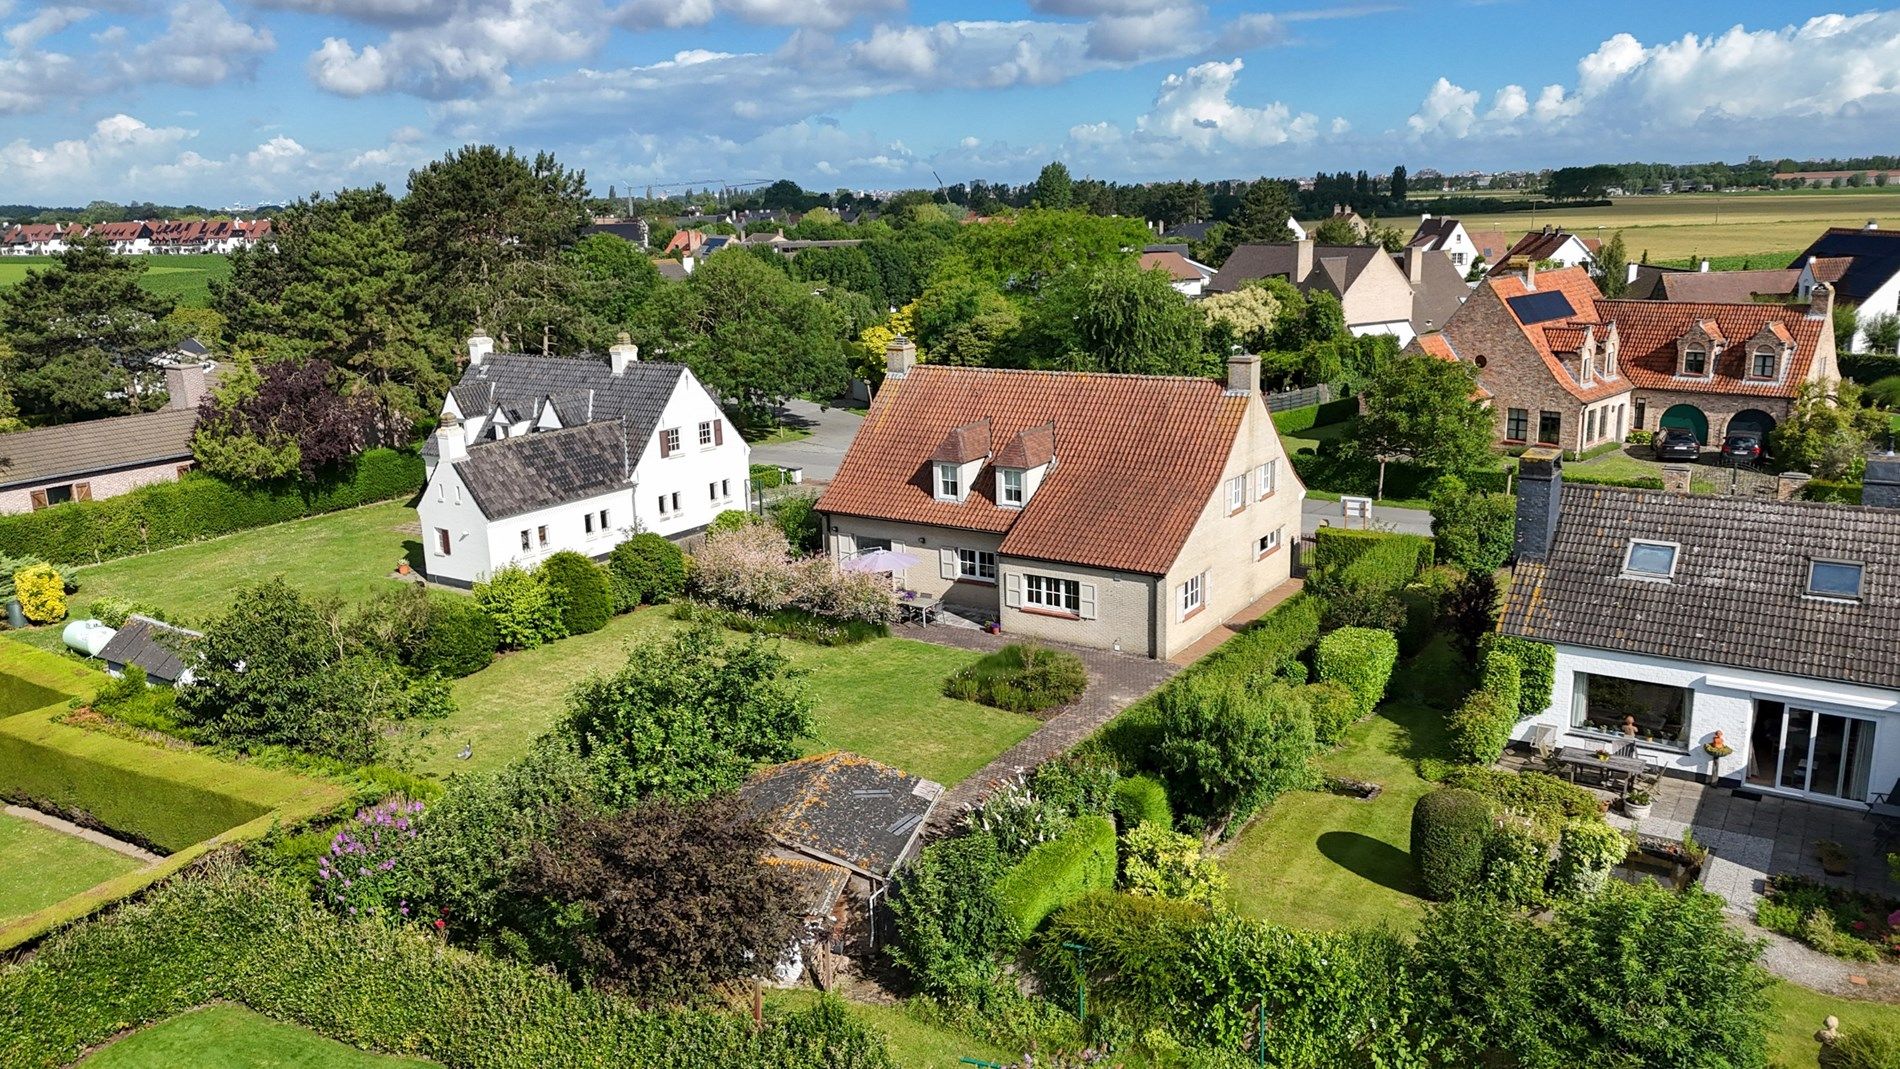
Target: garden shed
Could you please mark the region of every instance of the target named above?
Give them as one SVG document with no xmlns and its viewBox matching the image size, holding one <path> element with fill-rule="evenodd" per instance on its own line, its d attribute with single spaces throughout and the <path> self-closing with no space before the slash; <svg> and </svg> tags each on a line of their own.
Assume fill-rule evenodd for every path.
<svg viewBox="0 0 1900 1069">
<path fill-rule="evenodd" d="M 98 654 L 112 675 L 121 676 L 129 666 L 137 666 L 144 671 L 148 680 L 172 685 L 191 682 L 185 657 L 186 643 L 201 637 L 201 633 L 133 613 Z"/>
</svg>

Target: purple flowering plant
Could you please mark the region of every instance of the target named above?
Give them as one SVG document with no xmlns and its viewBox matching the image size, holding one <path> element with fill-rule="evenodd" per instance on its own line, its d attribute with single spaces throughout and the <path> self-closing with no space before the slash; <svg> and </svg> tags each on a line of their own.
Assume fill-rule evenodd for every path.
<svg viewBox="0 0 1900 1069">
<path fill-rule="evenodd" d="M 418 820 L 424 808 L 423 802 L 394 798 L 361 810 L 334 835 L 326 853 L 318 860 L 317 891 L 320 900 L 335 912 L 348 916 L 410 916 L 410 903 L 403 897 L 401 855 L 418 837 Z"/>
</svg>

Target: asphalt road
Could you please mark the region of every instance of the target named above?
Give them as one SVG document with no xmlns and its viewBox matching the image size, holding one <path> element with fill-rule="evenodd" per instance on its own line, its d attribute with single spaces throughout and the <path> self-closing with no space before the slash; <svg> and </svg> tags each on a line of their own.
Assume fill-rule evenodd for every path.
<svg viewBox="0 0 1900 1069">
<path fill-rule="evenodd" d="M 786 425 L 805 428 L 811 432 L 807 438 L 763 446 L 753 446 L 750 462 L 803 468 L 805 481 L 829 482 L 835 476 L 842 458 L 862 420 L 861 412 L 834 407 L 822 409 L 817 404 L 803 400 L 792 400 L 781 411 L 781 419 Z"/>
<path fill-rule="evenodd" d="M 1374 505 L 1371 524 L 1357 518 L 1346 519 L 1340 502 L 1308 498 L 1303 503 L 1301 528 L 1304 535 L 1312 535 L 1322 525 L 1359 528 L 1367 525 L 1373 529 L 1425 535 L 1431 535 L 1431 516 L 1428 511 L 1384 505 Z"/>
</svg>

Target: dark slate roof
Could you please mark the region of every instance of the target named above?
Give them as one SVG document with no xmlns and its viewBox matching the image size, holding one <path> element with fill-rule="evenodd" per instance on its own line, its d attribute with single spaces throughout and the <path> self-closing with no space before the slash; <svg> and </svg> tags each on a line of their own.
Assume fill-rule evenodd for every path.
<svg viewBox="0 0 1900 1069">
<path fill-rule="evenodd" d="M 1864 300 L 1900 270 L 1900 231 L 1853 228 L 1830 228 L 1789 266 L 1796 269 L 1804 267 L 1810 258 L 1846 258 L 1851 261 L 1835 285 L 1837 297 L 1852 302 Z"/>
<path fill-rule="evenodd" d="M 181 651 L 188 640 L 202 637 L 200 633 L 134 614 L 116 632 L 99 654 L 100 659 L 117 666 L 135 665 L 143 669 L 150 680 L 174 684 L 186 667 Z"/>
<path fill-rule="evenodd" d="M 1517 562 L 1501 625 L 1506 633 L 1557 643 L 1900 690 L 1900 659 L 1891 655 L 1893 637 L 1900 634 L 1900 510 L 1572 485 L 1563 486 L 1556 536 L 1546 562 Z M 1816 558 L 1863 562 L 1865 591 L 1859 603 L 1827 600 L 1805 596 L 1808 562 Z M 1627 544 L 1635 538 L 1680 544 L 1676 574 L 1668 583 L 1620 578 Z"/>
<path fill-rule="evenodd" d="M 1460 220 L 1454 217 L 1441 217 L 1423 220 L 1408 243 L 1409 247 L 1419 247 L 1429 250 L 1441 250 L 1443 242 L 1450 238 L 1460 225 Z"/>
<path fill-rule="evenodd" d="M 492 521 L 595 496 L 626 486 L 632 471 L 619 422 L 598 422 L 578 427 L 532 433 L 468 447 L 468 456 L 454 462 L 454 469 L 485 516 Z"/>
<path fill-rule="evenodd" d="M 486 415 L 492 402 L 533 415 L 549 396 L 567 397 L 592 391 L 592 418 L 596 421 L 624 420 L 631 458 L 637 463 L 643 447 L 655 432 L 665 405 L 675 390 L 684 368 L 677 364 L 641 361 L 630 364 L 621 375 L 613 374 L 607 361 L 589 358 L 542 357 L 523 354 L 494 354 L 466 370 L 454 391 L 465 416 Z M 471 406 L 463 403 L 464 396 L 480 401 Z M 557 407 L 565 423 L 566 409 Z"/>
<path fill-rule="evenodd" d="M 1189 241 L 1199 241 L 1205 239 L 1214 222 L 1194 222 L 1177 224 L 1168 228 L 1162 236 L 1183 238 Z"/>
<path fill-rule="evenodd" d="M 1248 244 L 1237 246 L 1207 288 L 1214 293 L 1233 292 L 1249 280 L 1278 276 L 1286 278 L 1304 291 L 1316 286 L 1324 286 L 1337 295 L 1344 292 L 1374 260 L 1387 255 L 1380 246 L 1340 246 L 1318 245 L 1313 246 L 1312 272 L 1303 278 L 1296 277 L 1298 261 L 1298 244 L 1288 242 L 1271 244 Z"/>
<path fill-rule="evenodd" d="M 1451 263 L 1449 254 L 1441 251 L 1427 251 L 1422 254 L 1421 282 L 1410 284 L 1413 294 L 1411 323 L 1416 334 L 1442 328 L 1469 297 L 1473 289 L 1465 282 L 1464 273 Z M 1405 254 L 1397 254 L 1394 259 L 1401 272 L 1406 273 Z"/>
<path fill-rule="evenodd" d="M 784 846 L 807 856 L 843 865 L 868 876 L 887 880 L 906 860 L 941 792 L 942 786 L 853 753 L 833 751 L 773 766 L 754 775 L 739 791 L 750 815 L 764 820 L 772 836 Z"/>
<path fill-rule="evenodd" d="M 198 416 L 196 408 L 167 408 L 152 412 L 41 428 L 0 435 L 0 488 L 40 484 L 123 469 L 191 459 L 190 438 Z"/>
</svg>

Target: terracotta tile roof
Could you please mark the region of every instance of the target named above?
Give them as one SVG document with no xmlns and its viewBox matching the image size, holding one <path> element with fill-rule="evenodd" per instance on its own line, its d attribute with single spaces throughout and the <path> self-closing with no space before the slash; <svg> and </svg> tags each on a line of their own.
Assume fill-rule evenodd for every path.
<svg viewBox="0 0 1900 1069">
<path fill-rule="evenodd" d="M 1166 574 L 1215 490 L 1250 399 L 1225 394 L 1222 385 L 1203 378 L 1032 371 L 922 365 L 902 379 L 887 379 L 817 508 L 825 512 L 1003 534 L 1000 551 L 1007 555 L 1155 575 Z M 1012 439 L 1026 429 L 1053 423 L 1055 466 L 1022 510 L 997 507 L 993 465 L 984 468 L 962 503 L 935 501 L 928 462 L 951 429 L 988 417 L 996 440 Z"/>
<path fill-rule="evenodd" d="M 1449 339 L 1439 332 L 1418 335 L 1413 341 L 1419 350 L 1435 358 L 1456 362 L 1461 359 Z M 1492 392 L 1479 383 L 1471 394 L 1473 398 L 1487 401 L 1493 398 Z"/>
<path fill-rule="evenodd" d="M 1728 344 L 1729 339 L 1722 331 L 1719 323 L 1712 319 L 1705 318 L 1695 321 L 1694 326 L 1698 328 L 1714 342 L 1719 345 L 1724 345 Z"/>
<path fill-rule="evenodd" d="M 1467 234 L 1480 255 L 1490 264 L 1495 264 L 1502 260 L 1512 246 L 1513 240 L 1506 231 L 1492 230 L 1473 230 L 1467 227 Z"/>
<path fill-rule="evenodd" d="M 951 429 L 930 459 L 934 461 L 961 464 L 986 458 L 991 454 L 992 437 L 990 420 L 986 417 L 971 423 Z"/>
<path fill-rule="evenodd" d="M 1206 275 L 1183 256 L 1178 253 L 1170 251 L 1159 251 L 1141 253 L 1139 265 L 1142 270 L 1160 269 L 1168 272 L 1171 278 L 1177 281 L 1188 281 L 1206 279 Z"/>
<path fill-rule="evenodd" d="M 1601 294 L 1585 268 L 1573 267 L 1536 272 L 1535 291 L 1528 287 L 1524 278 L 1518 275 L 1491 276 L 1479 289 L 1489 289 L 1518 323 L 1525 336 L 1542 357 L 1554 380 L 1574 397 L 1585 402 L 1616 395 L 1628 389 L 1630 384 L 1625 377 L 1605 378 L 1600 375 L 1588 386 L 1579 385 L 1557 353 L 1574 352 L 1581 339 L 1573 340 L 1571 331 L 1580 331 L 1583 325 L 1600 323 L 1597 307 Z M 1561 293 L 1573 311 L 1571 315 L 1547 322 L 1525 324 L 1511 304 L 1511 299 L 1532 294 Z M 1559 348 L 1551 337 L 1553 330 L 1558 334 L 1555 342 L 1570 344 L 1570 349 Z"/>
<path fill-rule="evenodd" d="M 1024 429 L 995 457 L 994 462 L 997 467 L 1029 469 L 1049 463 L 1055 454 L 1054 422 Z"/>
<path fill-rule="evenodd" d="M 1817 257 L 1811 261 L 1814 275 L 1817 280 L 1831 283 L 1838 282 L 1845 274 L 1854 261 L 1852 257 L 1839 256 L 1841 257 Z"/>
<path fill-rule="evenodd" d="M 1665 300 L 1731 303 L 1748 303 L 1758 294 L 1785 296 L 1795 291 L 1800 271 L 1785 268 L 1753 270 L 1668 272 L 1659 276 Z"/>
<path fill-rule="evenodd" d="M 1559 325 L 1552 325 L 1544 328 L 1544 336 L 1553 353 L 1570 353 L 1580 351 L 1588 334 L 1587 328 L 1581 326 Z"/>
<path fill-rule="evenodd" d="M 1620 339 L 1619 366 L 1632 385 L 1652 389 L 1791 397 L 1808 375 L 1822 332 L 1832 328 L 1826 321 L 1810 317 L 1806 306 L 1599 300 L 1596 304 L 1596 314 L 1617 324 Z M 1674 374 L 1678 365 L 1677 341 L 1698 321 L 1714 329 L 1710 332 L 1730 340 L 1715 357 L 1713 375 L 1707 380 L 1678 379 Z M 1793 357 L 1778 382 L 1751 382 L 1746 378 L 1747 343 L 1766 328 L 1778 337 L 1785 335 L 1795 346 Z"/>
</svg>

